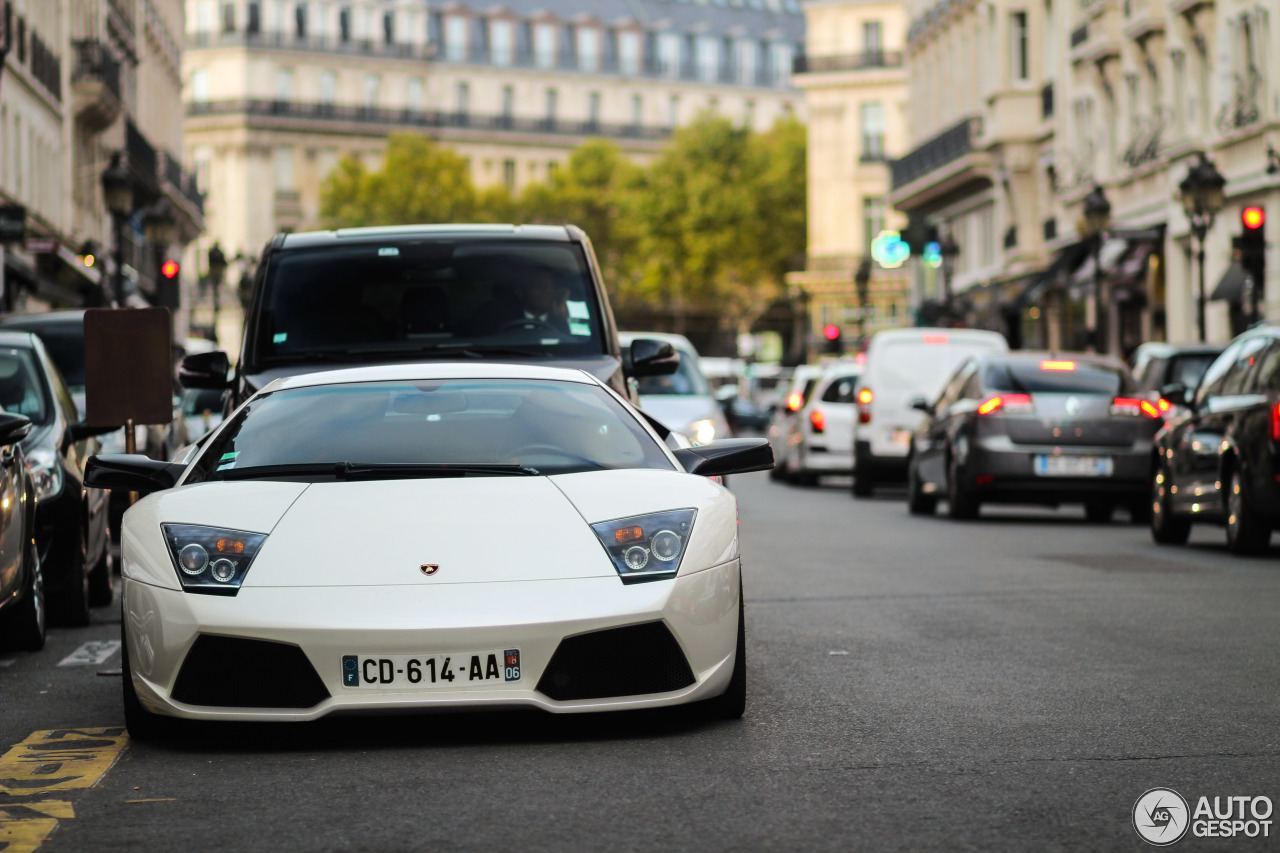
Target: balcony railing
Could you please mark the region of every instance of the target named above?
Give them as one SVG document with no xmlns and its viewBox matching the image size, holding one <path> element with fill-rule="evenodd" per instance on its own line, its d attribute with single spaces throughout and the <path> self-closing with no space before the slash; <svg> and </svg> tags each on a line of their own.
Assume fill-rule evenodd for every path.
<svg viewBox="0 0 1280 853">
<path fill-rule="evenodd" d="M 361 124 L 439 129 L 459 128 L 563 136 L 603 136 L 620 139 L 661 140 L 671 135 L 671 128 L 625 123 L 518 117 L 500 114 L 486 114 L 365 107 L 309 102 L 241 99 L 187 103 L 186 110 L 189 117 L 228 115 L 244 115 L 332 123 Z"/>
<path fill-rule="evenodd" d="M 62 97 L 61 66 L 60 57 L 51 50 L 33 30 L 30 36 L 30 69 L 33 75 L 56 100 L 61 101 Z"/>
<path fill-rule="evenodd" d="M 807 73 L 853 71 L 868 69 L 899 68 L 905 63 L 902 51 L 869 50 L 860 52 L 815 56 L 800 55 L 793 59 L 793 73 Z"/>
<path fill-rule="evenodd" d="M 132 8 L 133 5 L 132 0 L 108 0 L 109 5 L 114 12 L 119 15 L 127 26 L 129 30 L 133 29 L 134 18 Z"/>
<path fill-rule="evenodd" d="M 688 56 L 673 64 L 655 56 L 622 56 L 605 52 L 589 60 L 574 50 L 544 52 L 529 50 L 499 50 L 477 45 L 439 49 L 432 45 L 393 43 L 377 40 L 346 40 L 321 36 L 299 37 L 290 33 L 236 32 L 225 33 L 201 32 L 188 36 L 188 48 L 234 46 L 411 59 L 433 59 L 439 62 L 525 69 L 540 69 L 669 79 L 743 86 L 780 88 L 789 85 L 789 74 L 777 72 L 772 65 L 759 60 L 750 64 L 723 62 L 703 64 Z M 900 52 L 878 52 L 879 56 L 902 65 Z"/>
<path fill-rule="evenodd" d="M 77 59 L 72 76 L 73 81 L 83 79 L 98 80 L 118 101 L 121 97 L 121 66 L 105 45 L 97 40 L 87 39 L 73 42 Z"/>
<path fill-rule="evenodd" d="M 971 117 L 963 120 L 924 143 L 908 154 L 892 163 L 892 183 L 895 190 L 973 151 L 973 139 L 981 130 L 981 118 Z"/>
<path fill-rule="evenodd" d="M 1088 40 L 1089 36 L 1089 24 L 1085 23 L 1073 30 L 1070 35 L 1070 47 L 1074 49 Z"/>
<path fill-rule="evenodd" d="M 126 149 L 129 166 L 136 178 L 140 180 L 148 187 L 155 187 L 158 181 L 159 169 L 158 156 L 156 150 L 131 120 L 126 119 L 125 127 L 126 131 Z"/>
</svg>

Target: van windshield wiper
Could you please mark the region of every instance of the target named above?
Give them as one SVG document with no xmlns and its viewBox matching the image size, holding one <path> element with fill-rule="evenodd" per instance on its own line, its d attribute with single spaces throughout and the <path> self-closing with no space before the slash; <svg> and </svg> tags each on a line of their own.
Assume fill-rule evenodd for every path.
<svg viewBox="0 0 1280 853">
<path fill-rule="evenodd" d="M 358 463 L 343 462 L 266 465 L 216 471 L 213 476 L 225 480 L 269 479 L 275 477 L 322 477 L 340 480 L 358 480 L 404 478 L 461 477 L 471 475 L 500 476 L 508 475 L 523 476 L 540 476 L 540 470 L 529 466 L 500 463 Z"/>
<path fill-rule="evenodd" d="M 431 348 L 441 352 L 459 353 L 474 358 L 482 358 L 488 356 L 495 356 L 510 355 L 526 357 L 548 357 L 550 354 L 549 350 L 535 350 L 511 346 L 478 344 L 469 342 L 454 344 L 442 344 Z"/>
</svg>

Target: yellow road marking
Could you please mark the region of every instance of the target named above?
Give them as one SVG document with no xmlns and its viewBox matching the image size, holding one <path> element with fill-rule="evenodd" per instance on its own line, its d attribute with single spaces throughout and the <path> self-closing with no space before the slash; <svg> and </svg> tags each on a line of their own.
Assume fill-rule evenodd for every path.
<svg viewBox="0 0 1280 853">
<path fill-rule="evenodd" d="M 70 801 L 48 798 L 50 794 L 63 793 L 89 788 L 96 784 L 117 760 L 128 740 L 124 727 L 90 728 L 44 730 L 34 733 L 0 757 L 0 794 L 7 795 L 7 801 L 0 805 L 0 851 L 7 853 L 30 853 L 38 849 L 56 827 L 59 819 L 75 818 L 73 806 Z"/>
<path fill-rule="evenodd" d="M 0 822 L 0 848 L 6 853 L 31 853 L 39 848 L 58 823 L 54 818 L 29 820 Z"/>
</svg>

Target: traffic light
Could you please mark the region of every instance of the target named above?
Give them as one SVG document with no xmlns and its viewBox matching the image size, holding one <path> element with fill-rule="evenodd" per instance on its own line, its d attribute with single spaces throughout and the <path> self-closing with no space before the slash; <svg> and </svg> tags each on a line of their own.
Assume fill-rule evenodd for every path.
<svg viewBox="0 0 1280 853">
<path fill-rule="evenodd" d="M 171 280 L 176 278 L 180 271 L 180 266 L 178 262 L 169 258 L 161 264 L 160 272 L 163 277 Z"/>
<path fill-rule="evenodd" d="M 825 340 L 824 352 L 831 354 L 840 355 L 843 351 L 842 331 L 839 326 L 832 324 L 826 324 L 823 330 L 823 336 Z"/>
<path fill-rule="evenodd" d="M 1241 215 L 1241 235 L 1236 243 L 1239 253 L 1241 265 L 1252 278 L 1254 285 L 1253 295 L 1257 299 L 1261 299 L 1261 291 L 1265 277 L 1265 251 L 1266 247 L 1265 228 L 1266 215 L 1264 207 L 1251 206 L 1243 209 Z M 1250 312 L 1256 315 L 1256 305 Z"/>
</svg>

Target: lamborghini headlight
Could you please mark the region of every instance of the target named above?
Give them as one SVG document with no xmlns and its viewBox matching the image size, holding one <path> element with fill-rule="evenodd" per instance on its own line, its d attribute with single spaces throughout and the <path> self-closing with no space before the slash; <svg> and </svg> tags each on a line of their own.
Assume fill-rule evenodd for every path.
<svg viewBox="0 0 1280 853">
<path fill-rule="evenodd" d="M 36 494 L 37 501 L 49 500 L 57 496 L 61 491 L 63 484 L 63 473 L 60 460 L 52 448 L 46 447 L 36 447 L 26 453 L 26 468 L 32 479 Z"/>
<path fill-rule="evenodd" d="M 232 596 L 236 595 L 253 560 L 266 538 L 265 534 L 185 524 L 161 524 L 181 585 L 185 592 Z"/>
<path fill-rule="evenodd" d="M 624 583 L 633 583 L 673 578 L 677 574 L 696 515 L 695 509 L 682 509 L 597 523 L 592 526 Z"/>
</svg>

